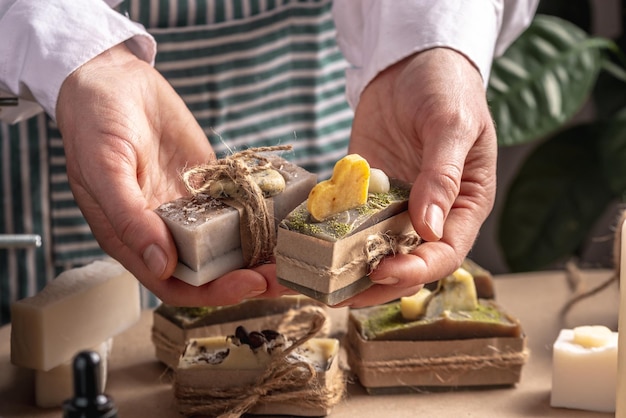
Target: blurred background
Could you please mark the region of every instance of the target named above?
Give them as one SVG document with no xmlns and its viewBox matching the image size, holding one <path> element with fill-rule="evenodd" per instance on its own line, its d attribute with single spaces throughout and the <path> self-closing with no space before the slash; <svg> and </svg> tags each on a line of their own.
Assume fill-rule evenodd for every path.
<svg viewBox="0 0 626 418">
<path fill-rule="evenodd" d="M 470 257 L 494 273 L 501 273 L 558 268 L 570 260 L 580 267 L 613 267 L 613 239 L 626 192 L 626 85 L 624 52 L 626 44 L 623 29 L 626 16 L 626 5 L 624 0 L 542 0 L 533 24 L 494 65 L 489 86 L 489 99 L 498 131 L 499 150 L 498 191 L 494 210 L 484 225 Z"/>
</svg>

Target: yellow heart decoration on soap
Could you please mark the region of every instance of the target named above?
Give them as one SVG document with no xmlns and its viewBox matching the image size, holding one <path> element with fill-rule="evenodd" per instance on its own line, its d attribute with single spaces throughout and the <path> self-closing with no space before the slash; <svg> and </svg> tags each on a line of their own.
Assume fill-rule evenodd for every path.
<svg viewBox="0 0 626 418">
<path fill-rule="evenodd" d="M 368 163 L 364 158 L 357 154 L 350 154 L 336 162 L 332 176 L 329 180 L 323 181 L 317 184 L 310 192 L 307 202 L 307 209 L 313 218 L 318 221 L 322 221 L 327 218 L 335 214 L 351 209 L 355 208 L 367 202 L 370 173 L 370 168 Z"/>
</svg>

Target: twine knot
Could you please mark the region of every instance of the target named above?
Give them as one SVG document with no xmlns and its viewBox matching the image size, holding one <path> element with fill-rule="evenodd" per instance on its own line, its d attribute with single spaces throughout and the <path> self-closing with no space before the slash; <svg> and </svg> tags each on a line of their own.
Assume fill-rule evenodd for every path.
<svg viewBox="0 0 626 418">
<path fill-rule="evenodd" d="M 296 403 L 302 406 L 327 409 L 344 397 L 344 383 L 342 374 L 335 376 L 331 387 L 323 387 L 315 383 L 317 372 L 311 364 L 302 360 L 295 361 L 288 358 L 289 354 L 313 337 L 322 329 L 327 316 L 321 308 L 316 306 L 307 306 L 295 313 L 293 320 L 297 322 L 305 321 L 311 324 L 304 335 L 297 339 L 286 350 L 277 350 L 272 353 L 269 364 L 263 373 L 252 384 L 225 388 L 204 388 L 186 387 L 175 381 L 175 393 L 180 412 L 187 416 L 201 415 L 216 416 L 220 418 L 238 418 L 259 403 Z"/>
<path fill-rule="evenodd" d="M 247 266 L 251 267 L 267 260 L 272 254 L 275 243 L 275 230 L 273 212 L 269 209 L 262 191 L 252 176 L 253 173 L 271 168 L 273 164 L 261 153 L 289 150 L 293 149 L 291 145 L 252 148 L 229 155 L 212 163 L 200 165 L 189 169 L 182 173 L 182 180 L 188 191 L 195 197 L 205 194 L 211 190 L 211 186 L 221 181 L 229 181 L 235 184 L 236 193 L 231 195 L 218 197 L 224 202 L 242 211 L 247 218 L 246 226 L 251 238 L 250 254 L 247 258 Z"/>
</svg>

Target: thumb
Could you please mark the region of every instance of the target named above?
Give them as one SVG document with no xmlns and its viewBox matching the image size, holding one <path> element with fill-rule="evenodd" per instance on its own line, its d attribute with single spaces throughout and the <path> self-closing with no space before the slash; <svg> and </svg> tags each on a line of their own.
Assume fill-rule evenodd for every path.
<svg viewBox="0 0 626 418">
<path fill-rule="evenodd" d="M 469 147 L 452 133 L 442 132 L 430 138 L 425 138 L 420 172 L 415 180 L 410 194 L 409 205 L 410 216 L 417 233 L 426 241 L 438 241 L 443 237 L 445 221 L 460 191 L 465 160 L 469 151 Z"/>
</svg>

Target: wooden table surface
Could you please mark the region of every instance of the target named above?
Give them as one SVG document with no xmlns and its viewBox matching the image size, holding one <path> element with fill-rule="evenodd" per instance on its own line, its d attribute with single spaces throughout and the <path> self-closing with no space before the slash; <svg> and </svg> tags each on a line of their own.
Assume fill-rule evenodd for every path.
<svg viewBox="0 0 626 418">
<path fill-rule="evenodd" d="M 349 383 L 349 397 L 333 409 L 330 418 L 428 417 L 605 417 L 613 415 L 550 407 L 552 345 L 560 329 L 583 325 L 606 325 L 616 331 L 619 299 L 618 285 L 614 284 L 576 306 L 565 319 L 558 313 L 572 295 L 563 272 L 553 271 L 525 274 L 496 276 L 496 300 L 511 314 L 519 318 L 527 335 L 530 357 L 523 370 L 520 383 L 514 387 L 508 388 L 370 396 L 356 383 Z M 180 417 L 175 406 L 169 377 L 164 366 L 156 360 L 150 337 L 153 311 L 144 311 L 140 321 L 132 328 L 115 338 L 109 364 L 108 381 L 106 391 L 116 402 L 120 418 L 159 417 Z M 0 328 L 0 418 L 19 417 L 62 417 L 60 409 L 40 409 L 34 406 L 33 371 L 14 367 L 10 362 L 10 325 Z M 584 271 L 583 278 L 589 288 L 609 277 L 609 270 Z"/>
</svg>

